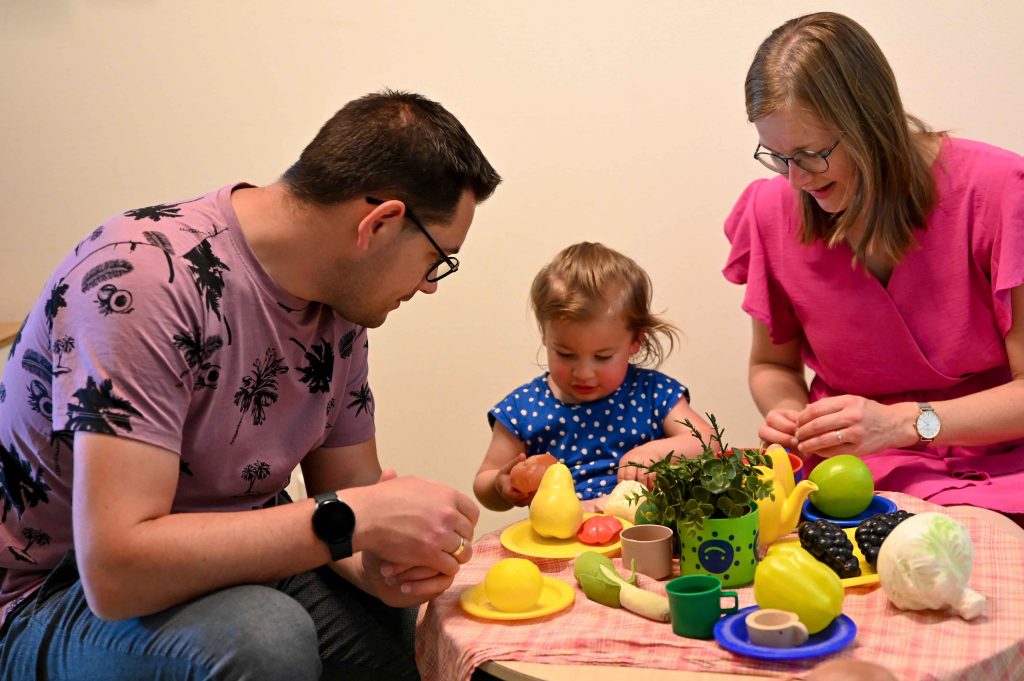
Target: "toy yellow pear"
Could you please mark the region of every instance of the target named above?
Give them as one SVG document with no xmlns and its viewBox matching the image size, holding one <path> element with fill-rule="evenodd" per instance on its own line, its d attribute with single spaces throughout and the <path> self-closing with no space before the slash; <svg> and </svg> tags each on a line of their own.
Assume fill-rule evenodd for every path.
<svg viewBox="0 0 1024 681">
<path fill-rule="evenodd" d="M 530 520 L 534 531 L 540 536 L 561 539 L 567 539 L 575 536 L 583 522 L 583 512 L 582 505 L 576 494 L 573 478 L 567 466 L 561 462 L 552 465 L 546 470 L 530 505 Z"/>
</svg>

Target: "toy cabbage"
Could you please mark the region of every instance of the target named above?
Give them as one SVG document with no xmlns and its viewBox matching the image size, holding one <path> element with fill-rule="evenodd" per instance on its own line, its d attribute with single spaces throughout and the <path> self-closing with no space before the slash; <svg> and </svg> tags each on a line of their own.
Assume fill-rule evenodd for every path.
<svg viewBox="0 0 1024 681">
<path fill-rule="evenodd" d="M 965 620 L 973 619 L 982 613 L 986 601 L 983 596 L 969 588 L 968 583 L 973 564 L 973 547 L 966 529 L 959 523 L 943 513 L 930 512 L 915 515 L 898 524 L 884 541 L 878 554 L 877 569 L 880 582 L 888 598 L 896 607 L 907 610 L 942 609 L 950 607 Z"/>
<path fill-rule="evenodd" d="M 602 507 L 604 514 L 614 516 L 631 523 L 635 523 L 635 516 L 640 503 L 638 498 L 634 503 L 631 498 L 641 497 L 646 490 L 643 484 L 635 480 L 625 480 L 618 483 L 609 495 L 605 499 Z"/>
</svg>

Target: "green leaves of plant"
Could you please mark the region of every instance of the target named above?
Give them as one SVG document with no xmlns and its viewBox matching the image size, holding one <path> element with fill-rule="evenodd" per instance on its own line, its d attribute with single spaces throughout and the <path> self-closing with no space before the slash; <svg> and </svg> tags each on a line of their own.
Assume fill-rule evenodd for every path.
<svg viewBox="0 0 1024 681">
<path fill-rule="evenodd" d="M 699 430 L 688 419 L 682 422 L 702 445 L 702 452 L 692 459 L 678 458 L 670 451 L 664 458 L 649 465 L 632 464 L 656 475 L 653 488 L 642 494 L 649 506 L 648 520 L 670 526 L 678 524 L 680 531 L 695 533 L 701 530 L 705 519 L 713 517 L 729 518 L 742 516 L 751 511 L 755 501 L 771 494 L 773 486 L 762 478 L 755 466 L 771 466 L 771 462 L 757 449 L 731 449 L 723 441 L 724 430 L 720 428 L 714 416 L 710 413 L 706 414 L 714 432 L 706 443 Z"/>
</svg>

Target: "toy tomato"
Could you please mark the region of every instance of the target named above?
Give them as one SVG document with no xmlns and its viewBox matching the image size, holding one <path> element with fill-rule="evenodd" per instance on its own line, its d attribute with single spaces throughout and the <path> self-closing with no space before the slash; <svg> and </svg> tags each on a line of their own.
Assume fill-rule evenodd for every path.
<svg viewBox="0 0 1024 681">
<path fill-rule="evenodd" d="M 580 542 L 591 545 L 602 545 L 610 543 L 617 539 L 623 528 L 622 524 L 616 517 L 604 515 L 598 515 L 586 519 L 577 533 L 577 538 Z"/>
</svg>

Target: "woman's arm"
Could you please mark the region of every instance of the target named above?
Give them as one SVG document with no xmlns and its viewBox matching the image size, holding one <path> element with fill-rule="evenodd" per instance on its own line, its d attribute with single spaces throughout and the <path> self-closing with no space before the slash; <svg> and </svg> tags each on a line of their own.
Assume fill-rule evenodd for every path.
<svg viewBox="0 0 1024 681">
<path fill-rule="evenodd" d="M 771 340 L 768 326 L 753 319 L 752 340 L 748 380 L 751 393 L 756 405 L 765 418 L 758 433 L 761 440 L 768 443 L 777 443 L 789 448 L 795 448 L 798 444 L 796 434 L 797 426 L 796 415 L 806 407 L 809 398 L 800 351 L 802 342 L 800 338 L 781 344 L 776 344 Z"/>
<path fill-rule="evenodd" d="M 913 401 L 886 405 L 860 397 L 845 395 L 821 400 L 809 406 L 800 414 L 798 436 L 801 452 L 814 451 L 823 456 L 842 454 L 866 455 L 885 449 L 911 446 L 920 441 L 914 424 L 920 411 Z M 941 420 L 941 429 L 934 441 L 937 445 L 986 445 L 1024 437 L 1024 285 L 1011 290 L 1013 322 L 1004 340 L 1011 376 L 1007 383 L 955 399 L 930 402 Z"/>
</svg>

